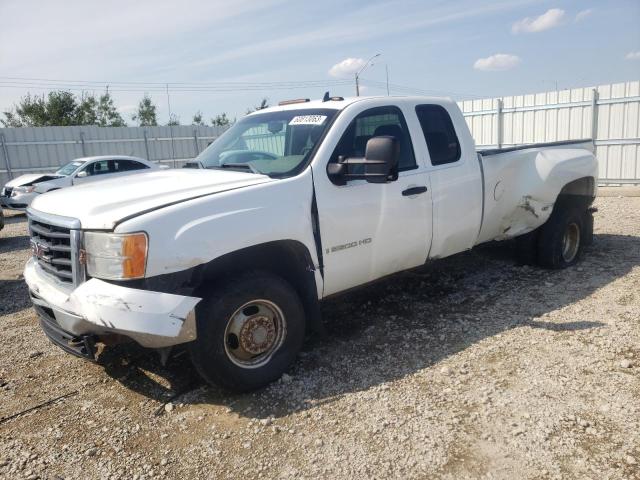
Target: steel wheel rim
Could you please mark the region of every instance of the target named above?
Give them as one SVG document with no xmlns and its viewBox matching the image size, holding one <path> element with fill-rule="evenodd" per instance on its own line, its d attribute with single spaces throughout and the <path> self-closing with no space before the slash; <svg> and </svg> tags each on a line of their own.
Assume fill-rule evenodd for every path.
<svg viewBox="0 0 640 480">
<path fill-rule="evenodd" d="M 580 229 L 576 223 L 572 223 L 567 226 L 563 236 L 562 249 L 562 257 L 564 261 L 568 263 L 575 259 L 579 249 L 580 241 Z"/>
<path fill-rule="evenodd" d="M 262 299 L 257 299 L 246 303 L 237 309 L 228 319 L 223 340 L 227 357 L 236 365 L 243 368 L 258 368 L 269 362 L 274 354 L 282 345 L 286 336 L 286 320 L 282 311 L 277 305 L 270 301 Z"/>
</svg>

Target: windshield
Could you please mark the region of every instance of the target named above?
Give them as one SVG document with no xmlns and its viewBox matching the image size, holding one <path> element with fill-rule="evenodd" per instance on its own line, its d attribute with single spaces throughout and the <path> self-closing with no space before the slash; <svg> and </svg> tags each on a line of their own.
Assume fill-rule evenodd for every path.
<svg viewBox="0 0 640 480">
<path fill-rule="evenodd" d="M 56 175 L 67 176 L 71 175 L 77 168 L 81 166 L 85 162 L 79 161 L 73 161 L 68 163 L 55 172 Z"/>
<path fill-rule="evenodd" d="M 276 112 L 260 113 L 243 118 L 216 140 L 194 160 L 208 168 L 230 169 L 263 174 L 278 177 L 286 177 L 296 174 L 299 168 L 305 164 L 318 141 L 338 111 L 331 109 L 305 109 Z"/>
</svg>

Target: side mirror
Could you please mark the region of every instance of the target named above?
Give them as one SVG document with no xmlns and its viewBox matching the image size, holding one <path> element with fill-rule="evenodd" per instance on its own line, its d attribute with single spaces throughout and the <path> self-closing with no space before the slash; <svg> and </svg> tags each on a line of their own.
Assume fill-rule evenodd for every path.
<svg viewBox="0 0 640 480">
<path fill-rule="evenodd" d="M 400 150 L 400 146 L 398 140 L 392 136 L 379 136 L 369 139 L 366 145 L 365 156 L 365 179 L 370 183 L 388 183 L 386 182 L 397 180 L 397 174 Z"/>
<path fill-rule="evenodd" d="M 386 183 L 397 180 L 398 176 L 398 167 L 400 148 L 398 140 L 394 137 L 390 136 L 380 136 L 369 139 L 366 145 L 365 158 L 345 158 L 340 156 L 337 163 L 330 163 L 327 167 L 327 173 L 332 182 L 338 185 L 344 185 L 347 180 L 360 179 L 364 179 L 370 183 Z M 364 173 L 359 174 L 349 173 L 349 165 L 364 165 Z"/>
<path fill-rule="evenodd" d="M 84 171 L 81 171 L 76 174 L 76 178 L 84 178 L 88 176 L 88 174 L 86 170 L 82 170 Z"/>
</svg>

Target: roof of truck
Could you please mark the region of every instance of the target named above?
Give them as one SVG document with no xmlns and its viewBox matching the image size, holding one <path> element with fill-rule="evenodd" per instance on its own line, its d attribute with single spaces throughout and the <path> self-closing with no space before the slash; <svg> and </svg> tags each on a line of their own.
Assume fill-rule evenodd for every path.
<svg viewBox="0 0 640 480">
<path fill-rule="evenodd" d="M 415 96 L 362 96 L 358 97 L 333 97 L 341 99 L 324 101 L 321 99 L 306 101 L 302 99 L 298 102 L 274 106 L 252 112 L 252 114 L 268 112 L 305 109 L 320 109 L 318 108 L 341 110 L 354 103 L 381 99 L 386 98 L 392 101 L 396 101 L 400 100 L 404 101 L 420 103 L 434 103 L 439 104 L 453 102 L 451 98 L 437 97 Z"/>
</svg>

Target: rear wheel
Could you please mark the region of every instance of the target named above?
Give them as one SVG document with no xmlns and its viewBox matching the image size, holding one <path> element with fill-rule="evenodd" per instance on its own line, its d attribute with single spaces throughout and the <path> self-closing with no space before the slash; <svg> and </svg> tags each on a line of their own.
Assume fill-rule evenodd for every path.
<svg viewBox="0 0 640 480">
<path fill-rule="evenodd" d="M 305 330 L 304 310 L 296 291 L 282 278 L 266 272 L 248 272 L 217 288 L 198 305 L 196 312 L 197 340 L 190 344 L 191 360 L 201 376 L 208 382 L 236 391 L 250 391 L 264 386 L 280 377 L 294 360 L 303 343 Z"/>
<path fill-rule="evenodd" d="M 538 262 L 547 268 L 562 269 L 574 264 L 578 261 L 584 245 L 585 230 L 584 220 L 585 212 L 577 207 L 566 204 L 558 203 L 548 221 L 540 229 L 540 235 L 538 243 Z"/>
</svg>

